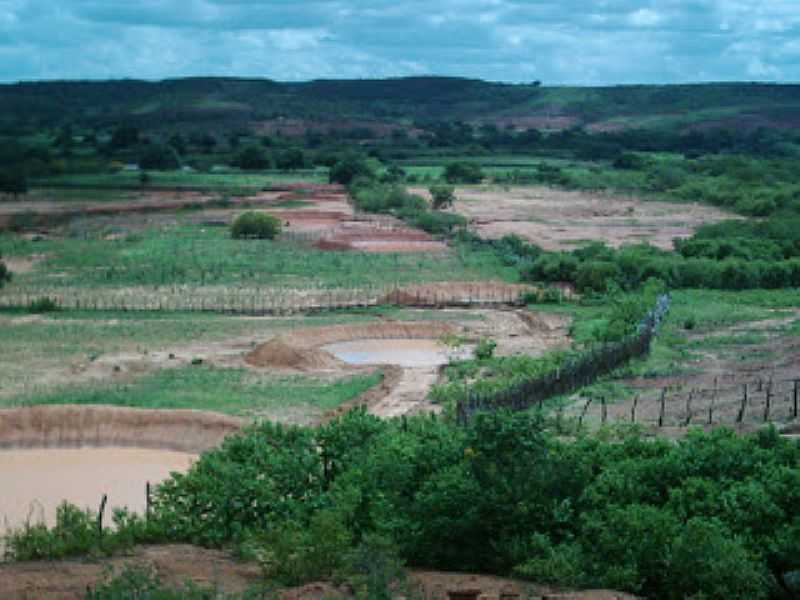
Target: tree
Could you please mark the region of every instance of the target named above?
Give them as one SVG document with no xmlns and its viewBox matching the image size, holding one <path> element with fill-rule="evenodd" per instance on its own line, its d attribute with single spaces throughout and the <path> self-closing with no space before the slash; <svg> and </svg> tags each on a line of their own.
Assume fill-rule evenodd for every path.
<svg viewBox="0 0 800 600">
<path fill-rule="evenodd" d="M 139 159 L 139 165 L 141 169 L 162 170 L 170 170 L 180 168 L 180 160 L 176 151 L 171 145 L 152 144 L 146 147 L 143 151 Z"/>
<path fill-rule="evenodd" d="M 0 192 L 11 193 L 15 198 L 20 194 L 25 194 L 28 190 L 28 183 L 27 176 L 23 170 L 19 169 L 0 171 Z"/>
<path fill-rule="evenodd" d="M 12 275 L 6 266 L 4 262 L 2 262 L 2 256 L 0 256 L 0 287 L 1 289 L 6 282 L 11 280 Z"/>
<path fill-rule="evenodd" d="M 248 211 L 238 216 L 233 223 L 231 227 L 231 234 L 233 238 L 238 239 L 248 238 L 263 239 L 273 239 L 281 232 L 281 221 L 276 217 L 267 213 L 252 211 Z"/>
<path fill-rule="evenodd" d="M 363 158 L 351 156 L 336 162 L 331 169 L 329 175 L 329 179 L 330 183 L 339 183 L 344 185 L 348 185 L 356 179 L 362 177 L 370 179 L 374 177 L 374 172 Z"/>
<path fill-rule="evenodd" d="M 297 148 L 293 148 L 284 151 L 277 154 L 275 162 L 276 162 L 276 167 L 281 170 L 293 170 L 305 168 L 305 157 L 303 151 Z"/>
<path fill-rule="evenodd" d="M 133 147 L 139 143 L 140 132 L 135 126 L 129 125 L 120 125 L 113 133 L 110 142 L 110 148 L 113 150 L 119 150 Z"/>
<path fill-rule="evenodd" d="M 484 177 L 481 167 L 477 164 L 463 161 L 465 162 L 457 162 L 448 164 L 445 169 L 444 177 L 447 182 L 451 184 L 459 183 L 470 184 L 476 184 L 481 182 Z"/>
<path fill-rule="evenodd" d="M 234 165 L 245 170 L 258 170 L 267 169 L 272 165 L 269 157 L 259 146 L 248 146 L 239 152 L 234 161 Z"/>
<path fill-rule="evenodd" d="M 435 210 L 440 210 L 452 206 L 455 199 L 455 191 L 454 187 L 450 185 L 437 184 L 430 187 L 429 191 L 432 197 L 432 205 Z"/>
</svg>

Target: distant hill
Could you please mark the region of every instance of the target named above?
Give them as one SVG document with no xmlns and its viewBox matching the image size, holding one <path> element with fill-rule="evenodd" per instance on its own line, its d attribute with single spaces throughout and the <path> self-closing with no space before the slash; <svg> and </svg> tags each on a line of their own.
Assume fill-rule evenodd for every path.
<svg viewBox="0 0 800 600">
<path fill-rule="evenodd" d="M 612 131 L 634 128 L 679 128 L 683 130 L 717 128 L 752 130 L 759 128 L 800 129 L 800 85 L 737 83 L 657 86 L 651 85 L 604 87 L 549 87 L 532 84 L 506 84 L 451 77 L 413 77 L 381 80 L 321 80 L 299 83 L 283 83 L 265 79 L 213 78 L 190 78 L 151 82 L 134 80 L 34 82 L 0 85 L 0 126 L 6 131 L 21 127 L 59 126 L 69 123 L 103 128 L 123 122 L 154 130 L 204 128 L 281 130 L 282 124 L 291 123 L 290 133 L 302 133 L 304 128 L 345 122 L 358 127 L 407 127 L 445 121 L 462 121 L 504 128 L 558 130 L 581 126 L 591 131 Z"/>
</svg>

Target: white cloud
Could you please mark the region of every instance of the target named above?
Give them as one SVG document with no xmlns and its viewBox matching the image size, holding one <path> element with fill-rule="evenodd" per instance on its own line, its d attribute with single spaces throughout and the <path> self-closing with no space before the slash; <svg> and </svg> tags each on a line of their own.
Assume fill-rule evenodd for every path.
<svg viewBox="0 0 800 600">
<path fill-rule="evenodd" d="M 656 11 L 649 9 L 640 9 L 628 15 L 628 22 L 635 27 L 653 27 L 663 22 L 664 16 Z"/>
</svg>

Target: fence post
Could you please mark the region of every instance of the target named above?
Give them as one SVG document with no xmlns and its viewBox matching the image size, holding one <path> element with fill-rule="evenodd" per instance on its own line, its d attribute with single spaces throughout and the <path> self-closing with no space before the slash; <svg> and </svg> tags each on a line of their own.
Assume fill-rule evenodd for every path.
<svg viewBox="0 0 800 600">
<path fill-rule="evenodd" d="M 149 520 L 151 512 L 152 501 L 151 494 L 151 485 L 148 480 L 146 483 L 146 491 L 145 489 L 146 497 L 146 510 L 145 515 L 147 520 Z"/>
<path fill-rule="evenodd" d="M 601 402 L 601 406 L 602 424 L 605 425 L 607 421 L 607 408 L 605 395 L 600 397 Z"/>
<path fill-rule="evenodd" d="M 766 396 L 766 401 L 764 414 L 763 419 L 765 423 L 769 421 L 771 409 L 772 391 L 773 382 L 771 378 L 767 383 Z"/>
<path fill-rule="evenodd" d="M 588 400 L 585 405 L 579 418 L 579 427 L 582 427 L 584 418 L 587 413 L 590 406 L 593 400 L 592 397 L 589 397 Z"/>
<path fill-rule="evenodd" d="M 744 382 L 743 386 L 743 394 L 740 409 L 737 415 L 737 423 L 740 424 L 744 421 L 743 420 L 748 401 L 748 384 Z"/>
<path fill-rule="evenodd" d="M 693 388 L 687 397 L 686 404 L 686 416 L 684 426 L 688 427 L 691 422 L 692 418 L 692 404 L 693 398 L 695 391 Z"/>
<path fill-rule="evenodd" d="M 660 409 L 658 423 L 659 428 L 663 427 L 665 411 L 666 396 L 667 390 L 663 387 L 662 392 L 660 399 Z"/>
<path fill-rule="evenodd" d="M 104 513 L 108 499 L 107 494 L 103 494 L 98 514 L 97 522 L 98 536 L 102 538 L 103 532 L 103 519 Z"/>
<path fill-rule="evenodd" d="M 636 423 L 636 413 L 639 400 L 639 396 L 637 395 L 634 399 L 631 411 L 631 421 L 632 423 Z"/>
<path fill-rule="evenodd" d="M 800 383 L 800 380 L 795 379 L 793 383 L 793 418 L 798 419 L 798 399 Z"/>
</svg>

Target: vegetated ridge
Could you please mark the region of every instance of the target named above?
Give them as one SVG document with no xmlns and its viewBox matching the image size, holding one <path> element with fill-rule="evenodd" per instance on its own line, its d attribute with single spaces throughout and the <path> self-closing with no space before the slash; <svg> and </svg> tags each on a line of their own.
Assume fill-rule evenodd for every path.
<svg viewBox="0 0 800 600">
<path fill-rule="evenodd" d="M 594 131 L 665 127 L 694 128 L 723 127 L 754 129 L 800 128 L 800 85 L 748 83 L 718 83 L 683 85 L 633 85 L 606 87 L 542 87 L 538 81 L 527 84 L 507 84 L 462 78 L 426 76 L 376 80 L 320 80 L 286 83 L 263 79 L 223 78 L 186 78 L 152 82 L 139 80 L 22 82 L 0 86 L 0 127 L 5 129 L 16 124 L 52 125 L 65 121 L 100 126 L 124 120 L 143 128 L 203 124 L 226 128 L 291 119 L 332 123 L 343 118 L 354 120 L 343 125 L 353 127 L 423 125 L 441 120 L 476 122 L 503 127 L 560 130 L 581 127 Z M 301 123 L 297 132 L 304 133 L 308 124 Z"/>
</svg>

